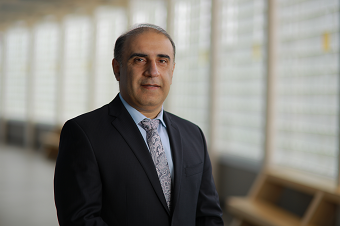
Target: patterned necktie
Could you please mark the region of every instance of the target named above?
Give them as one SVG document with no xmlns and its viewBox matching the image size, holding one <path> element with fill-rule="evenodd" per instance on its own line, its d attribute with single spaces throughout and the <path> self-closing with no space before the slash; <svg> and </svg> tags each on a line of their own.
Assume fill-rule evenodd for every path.
<svg viewBox="0 0 340 226">
<path fill-rule="evenodd" d="M 160 137 L 157 130 L 159 123 L 159 119 L 152 120 L 145 118 L 139 123 L 146 132 L 147 142 L 149 147 L 153 162 L 154 162 L 161 186 L 167 203 L 168 208 L 170 209 L 171 187 L 171 181 L 170 172 L 166 155 L 163 147 L 161 141 Z"/>
</svg>

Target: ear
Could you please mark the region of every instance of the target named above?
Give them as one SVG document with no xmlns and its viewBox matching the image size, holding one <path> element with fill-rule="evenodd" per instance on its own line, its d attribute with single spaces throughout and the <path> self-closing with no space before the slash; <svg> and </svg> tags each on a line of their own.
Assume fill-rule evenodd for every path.
<svg viewBox="0 0 340 226">
<path fill-rule="evenodd" d="M 120 81 L 120 63 L 115 59 L 112 60 L 112 65 L 116 80 L 119 81 Z"/>
<path fill-rule="evenodd" d="M 175 63 L 173 63 L 173 67 L 171 71 L 171 83 L 169 84 L 172 84 L 173 75 L 175 67 Z"/>
</svg>

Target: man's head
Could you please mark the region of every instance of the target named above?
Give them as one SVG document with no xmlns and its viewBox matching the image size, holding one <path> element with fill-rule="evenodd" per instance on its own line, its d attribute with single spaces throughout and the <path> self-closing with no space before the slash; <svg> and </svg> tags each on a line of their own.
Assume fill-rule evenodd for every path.
<svg viewBox="0 0 340 226">
<path fill-rule="evenodd" d="M 124 100 L 147 117 L 152 118 L 156 117 L 161 109 L 162 105 L 168 94 L 172 80 L 175 64 L 174 60 L 175 56 L 175 46 L 169 35 L 162 29 L 154 25 L 141 25 L 134 29 L 124 34 L 117 39 L 115 47 L 115 57 L 112 62 L 113 68 L 117 81 L 119 81 L 120 92 Z"/>
</svg>

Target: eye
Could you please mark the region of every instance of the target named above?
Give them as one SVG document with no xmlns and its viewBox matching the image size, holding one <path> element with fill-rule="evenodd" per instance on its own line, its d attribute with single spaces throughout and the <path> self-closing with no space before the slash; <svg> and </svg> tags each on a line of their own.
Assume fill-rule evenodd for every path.
<svg viewBox="0 0 340 226">
<path fill-rule="evenodd" d="M 137 62 L 143 62 L 145 60 L 142 58 L 135 58 L 134 61 Z"/>
<path fill-rule="evenodd" d="M 168 62 L 167 59 L 160 59 L 159 62 L 163 64 Z"/>
</svg>

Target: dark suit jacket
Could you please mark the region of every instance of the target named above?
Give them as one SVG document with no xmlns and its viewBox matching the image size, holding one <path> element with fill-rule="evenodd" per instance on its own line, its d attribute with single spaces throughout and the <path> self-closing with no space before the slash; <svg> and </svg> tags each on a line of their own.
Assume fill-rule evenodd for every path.
<svg viewBox="0 0 340 226">
<path fill-rule="evenodd" d="M 65 123 L 61 133 L 58 158 L 56 163 L 54 183 L 55 195 L 55 202 L 60 226 L 72 225 L 101 226 L 131 226 L 141 225 L 150 226 L 160 226 L 223 225 L 222 214 L 212 175 L 212 171 L 204 136 L 199 127 L 168 112 L 164 112 L 164 118 L 169 136 L 174 165 L 174 181 L 172 191 L 171 211 L 168 210 L 159 180 L 150 154 L 144 140 L 132 118 L 125 108 L 118 96 L 111 103 L 93 111 L 77 117 Z"/>
</svg>

